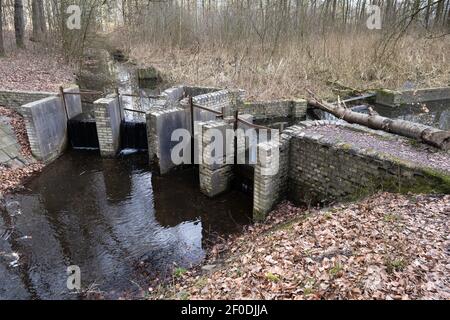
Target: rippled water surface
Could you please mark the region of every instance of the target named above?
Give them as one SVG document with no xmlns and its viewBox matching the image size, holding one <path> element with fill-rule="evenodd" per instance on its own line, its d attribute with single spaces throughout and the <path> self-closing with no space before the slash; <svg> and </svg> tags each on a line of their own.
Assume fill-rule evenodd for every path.
<svg viewBox="0 0 450 320">
<path fill-rule="evenodd" d="M 69 293 L 66 286 L 68 265 L 77 265 L 81 267 L 83 287 L 103 291 L 106 296 L 117 297 L 126 292 L 140 295 L 140 288 L 144 288 L 148 281 L 171 273 L 174 266 L 187 267 L 200 263 L 205 255 L 205 243 L 215 234 L 226 234 L 238 232 L 244 224 L 249 223 L 251 208 L 251 198 L 239 192 L 233 192 L 213 200 L 201 195 L 197 184 L 198 174 L 192 170 L 178 171 L 167 177 L 154 176 L 148 168 L 146 156 L 130 156 L 120 159 L 102 159 L 96 154 L 69 152 L 44 170 L 42 174 L 28 183 L 25 191 L 6 198 L 0 213 L 0 299 L 35 299 L 78 298 Z"/>
</svg>

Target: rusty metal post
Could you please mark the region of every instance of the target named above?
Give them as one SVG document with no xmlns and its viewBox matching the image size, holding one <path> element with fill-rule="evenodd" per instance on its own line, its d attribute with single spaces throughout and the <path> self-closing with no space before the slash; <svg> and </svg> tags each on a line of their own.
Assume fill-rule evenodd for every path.
<svg viewBox="0 0 450 320">
<path fill-rule="evenodd" d="M 119 90 L 116 86 L 115 91 L 115 93 L 118 101 L 119 111 L 121 122 L 123 122 L 124 121 L 122 113 L 125 112 L 122 109 L 121 101 L 120 96 Z"/>
<path fill-rule="evenodd" d="M 194 108 L 193 97 L 190 96 L 189 99 L 190 110 L 191 122 L 191 164 L 195 166 L 195 129 L 194 112 Z"/>
<path fill-rule="evenodd" d="M 64 89 L 62 86 L 59 88 L 61 99 L 62 99 L 62 103 L 65 110 L 67 120 L 70 120 L 68 111 L 65 97 Z"/>
<path fill-rule="evenodd" d="M 237 164 L 238 148 L 238 139 L 237 134 L 239 119 L 239 111 L 237 110 L 235 111 L 234 124 L 234 164 L 235 168 Z"/>
</svg>

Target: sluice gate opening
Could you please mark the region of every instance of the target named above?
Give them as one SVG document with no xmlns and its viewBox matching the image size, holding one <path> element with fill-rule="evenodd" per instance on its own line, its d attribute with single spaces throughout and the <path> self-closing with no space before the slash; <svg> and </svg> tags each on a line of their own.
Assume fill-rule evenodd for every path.
<svg viewBox="0 0 450 320">
<path fill-rule="evenodd" d="M 71 147 L 76 150 L 99 150 L 99 143 L 95 118 L 88 114 L 84 113 L 68 121 L 68 132 L 70 144 Z"/>
<path fill-rule="evenodd" d="M 121 126 L 121 150 L 130 149 L 138 150 L 142 152 L 148 150 L 147 126 L 146 122 L 122 121 Z"/>
</svg>

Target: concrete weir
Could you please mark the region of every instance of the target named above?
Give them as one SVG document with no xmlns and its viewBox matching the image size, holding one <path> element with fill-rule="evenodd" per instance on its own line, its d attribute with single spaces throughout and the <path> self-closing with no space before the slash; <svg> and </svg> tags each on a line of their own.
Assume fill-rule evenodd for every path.
<svg viewBox="0 0 450 320">
<path fill-rule="evenodd" d="M 76 86 L 72 86 L 64 89 L 67 94 L 65 104 L 62 98 L 55 93 L 44 93 L 16 91 L 0 91 L 0 104 L 12 108 L 24 117 L 28 137 L 33 155 L 37 159 L 48 163 L 59 157 L 65 151 L 68 141 L 68 120 L 77 116 L 82 113 L 82 105 L 81 98 L 78 94 L 80 89 Z"/>
<path fill-rule="evenodd" d="M 211 129 L 222 132 L 233 129 L 233 117 L 228 117 L 238 111 L 241 118 L 246 117 L 248 122 L 286 118 L 290 119 L 291 126 L 281 132 L 280 142 L 262 141 L 257 146 L 258 154 L 267 154 L 265 158 L 248 165 L 252 168 L 253 178 L 254 216 L 255 220 L 262 220 L 283 198 L 298 203 L 315 203 L 349 199 L 371 193 L 377 190 L 408 191 L 426 190 L 432 192 L 450 192 L 450 168 L 432 165 L 417 159 L 435 157 L 437 161 L 450 162 L 450 156 L 446 153 L 413 146 L 417 144 L 401 137 L 338 121 L 306 121 L 307 101 L 245 102 L 243 91 L 219 90 L 202 94 L 193 98 L 193 103 L 214 111 L 222 111 L 222 116 L 204 109 L 194 109 L 194 133 L 197 156 L 201 158 L 199 169 L 200 188 L 205 195 L 214 197 L 230 189 L 234 180 L 239 172 L 233 164 L 227 164 L 222 152 L 212 151 L 211 143 L 215 138 L 211 136 Z M 147 120 L 150 158 L 159 165 L 161 175 L 176 168 L 177 164 L 172 163 L 170 154 L 177 142 L 170 140 L 173 130 L 182 128 L 191 131 L 190 112 L 186 99 L 182 98 L 179 103 L 173 100 L 165 106 L 147 114 Z M 345 133 L 341 140 L 323 133 L 323 129 L 334 133 L 334 128 L 338 128 Z M 276 173 L 267 175 L 263 172 L 276 163 L 279 168 Z M 398 145 L 398 154 L 389 151 L 385 144 Z M 182 96 L 180 89 L 172 91 L 179 100 Z M 351 136 L 359 137 L 357 141 L 352 141 Z M 367 141 L 367 145 L 357 143 L 362 141 Z M 279 158 L 275 159 L 274 154 L 278 154 Z"/>
<path fill-rule="evenodd" d="M 403 105 L 421 103 L 433 101 L 446 100 L 450 100 L 450 87 L 443 87 L 441 88 L 415 89 L 393 91 L 395 90 L 381 90 L 377 92 L 376 98 L 376 102 L 379 104 L 391 107 L 397 107 Z"/>
<path fill-rule="evenodd" d="M 243 173 L 252 185 L 254 220 L 262 220 L 283 199 L 299 203 L 312 203 L 351 199 L 380 189 L 395 191 L 418 191 L 450 193 L 450 153 L 423 147 L 420 143 L 390 134 L 339 121 L 307 121 L 308 106 L 305 100 L 288 100 L 265 102 L 246 102 L 244 91 L 217 88 L 178 86 L 169 89 L 153 100 L 151 107 L 145 111 L 145 121 L 140 124 L 141 135 L 147 131 L 149 161 L 163 175 L 194 160 L 198 164 L 200 188 L 207 197 L 215 197 L 231 189 Z M 40 94 L 32 93 L 28 96 L 24 93 L 0 92 L 0 104 L 9 105 L 24 116 L 33 155 L 38 159 L 49 162 L 55 159 L 64 152 L 68 141 L 68 119 L 82 119 L 83 109 L 79 87 L 65 88 L 65 99 L 55 93 L 43 98 Z M 114 157 L 119 153 L 122 145 L 121 128 L 125 117 L 121 96 L 111 95 L 95 101 L 90 130 L 96 130 L 101 157 Z M 400 99 L 394 95 L 379 94 L 378 101 L 392 105 L 412 102 L 408 92 L 403 92 Z M 419 96 L 423 100 L 447 96 L 446 90 L 423 91 Z M 277 129 L 280 140 L 262 139 L 260 132 L 268 127 Z M 185 161 L 175 162 L 171 154 L 181 141 L 188 144 L 180 155 Z M 185 142 L 173 133 L 180 128 L 193 138 Z M 217 150 L 212 145 L 217 139 L 217 131 L 223 139 L 223 150 Z M 236 159 L 244 159 L 246 164 L 237 164 Z M 27 103 L 19 105 L 22 100 Z"/>
</svg>

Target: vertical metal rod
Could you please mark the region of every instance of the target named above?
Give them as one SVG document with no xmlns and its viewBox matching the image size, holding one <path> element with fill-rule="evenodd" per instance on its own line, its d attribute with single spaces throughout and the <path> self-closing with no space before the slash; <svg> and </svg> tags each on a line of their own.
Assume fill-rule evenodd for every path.
<svg viewBox="0 0 450 320">
<path fill-rule="evenodd" d="M 64 89 L 62 86 L 59 88 L 62 101 L 64 109 L 65 109 L 66 116 L 67 120 L 70 120 L 68 111 L 65 97 Z"/>
<path fill-rule="evenodd" d="M 194 124 L 195 126 L 194 117 L 194 106 L 193 99 L 190 95 L 189 100 L 190 109 L 191 121 L 191 164 L 194 165 L 195 165 L 195 131 Z"/>
<path fill-rule="evenodd" d="M 120 95 L 119 90 L 116 86 L 115 91 L 115 93 L 117 97 L 119 109 L 119 113 L 121 121 L 122 123 L 123 119 L 124 121 L 122 113 L 123 111 L 122 109 Z"/>
<path fill-rule="evenodd" d="M 238 147 L 238 141 L 237 134 L 239 118 L 239 111 L 237 110 L 235 111 L 234 128 L 234 163 L 235 167 L 237 165 Z"/>
</svg>

